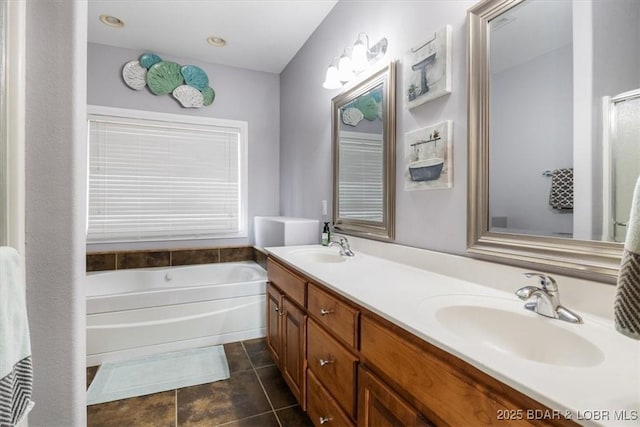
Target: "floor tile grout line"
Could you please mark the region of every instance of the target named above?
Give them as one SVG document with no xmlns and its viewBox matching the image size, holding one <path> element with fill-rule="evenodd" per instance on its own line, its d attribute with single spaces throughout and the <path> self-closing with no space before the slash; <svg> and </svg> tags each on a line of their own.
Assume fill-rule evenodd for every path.
<svg viewBox="0 0 640 427">
<path fill-rule="evenodd" d="M 226 423 L 220 424 L 216 424 L 215 427 L 219 427 L 228 426 L 228 425 L 242 421 L 249 420 L 258 417 L 268 414 L 273 413 L 273 411 L 268 411 L 261 413 L 247 417 L 235 420 L 224 422 Z"/>
<path fill-rule="evenodd" d="M 244 341 L 241 341 L 242 346 L 249 359 L 249 361 L 253 369 L 255 375 L 264 393 L 269 405 L 270 406 L 278 424 L 280 427 L 284 427 L 280 421 L 276 413 L 275 409 L 259 375 L 258 374 L 253 362 L 244 344 Z"/>
<path fill-rule="evenodd" d="M 277 412 L 282 410 L 294 408 L 300 406 L 300 404 L 296 403 L 289 406 L 287 406 L 277 409 L 274 410 Z"/>
</svg>

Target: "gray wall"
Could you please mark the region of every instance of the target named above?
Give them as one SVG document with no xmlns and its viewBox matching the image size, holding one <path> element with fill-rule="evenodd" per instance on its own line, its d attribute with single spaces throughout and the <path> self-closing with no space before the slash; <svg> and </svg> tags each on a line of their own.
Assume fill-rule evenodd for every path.
<svg viewBox="0 0 640 427">
<path fill-rule="evenodd" d="M 29 0 L 26 7 L 26 246 L 27 305 L 30 323 L 34 370 L 33 400 L 37 403 L 29 418 L 29 426 L 65 427 L 85 425 L 85 291 L 82 285 L 85 274 L 84 248 L 86 144 L 86 48 L 87 2 Z"/>
<path fill-rule="evenodd" d="M 490 86 L 491 93 L 490 104 L 491 117 L 490 136 L 491 142 L 489 192 L 491 196 L 490 217 L 499 216 L 507 217 L 507 228 L 514 230 L 532 230 L 534 234 L 551 235 L 559 233 L 573 234 L 573 211 L 561 211 L 551 208 L 549 201 L 551 178 L 542 175 L 542 171 L 573 167 L 573 98 L 572 83 L 573 79 L 572 48 L 569 44 L 528 61 L 491 75 Z"/>
<path fill-rule="evenodd" d="M 87 245 L 88 250 L 194 247 L 230 244 L 244 244 L 253 241 L 253 215 L 279 215 L 279 166 L 280 82 L 277 74 L 249 70 L 207 63 L 158 54 L 165 59 L 184 65 L 191 64 L 201 67 L 207 74 L 216 93 L 216 98 L 211 106 L 193 109 L 182 108 L 170 95 L 155 96 L 145 88 L 140 91 L 129 89 L 121 79 L 121 69 L 126 62 L 136 59 L 145 52 L 96 44 L 88 44 L 87 70 L 88 74 L 88 104 L 177 114 L 182 114 L 247 121 L 249 127 L 248 164 L 249 172 L 248 217 L 249 237 L 241 239 L 210 240 Z"/>
<path fill-rule="evenodd" d="M 327 67 L 333 58 L 340 55 L 345 47 L 353 44 L 359 32 L 367 32 L 373 44 L 382 37 L 387 37 L 390 46 L 385 59 L 401 59 L 410 48 L 429 39 L 434 33 L 449 23 L 453 28 L 452 93 L 408 111 L 404 108 L 401 93 L 397 96 L 397 170 L 402 171 L 404 133 L 447 120 L 453 120 L 453 134 L 454 178 L 453 189 L 405 192 L 401 172 L 396 176 L 396 243 L 446 252 L 462 254 L 466 253 L 466 165 L 467 161 L 466 120 L 466 12 L 476 1 L 400 1 L 378 2 L 341 0 L 280 75 L 281 103 L 280 205 L 282 214 L 329 220 L 321 214 L 321 200 L 331 200 L 332 190 L 330 107 L 331 100 L 341 90 L 326 90 L 322 86 Z M 398 89 L 402 88 L 402 64 L 398 64 Z"/>
</svg>

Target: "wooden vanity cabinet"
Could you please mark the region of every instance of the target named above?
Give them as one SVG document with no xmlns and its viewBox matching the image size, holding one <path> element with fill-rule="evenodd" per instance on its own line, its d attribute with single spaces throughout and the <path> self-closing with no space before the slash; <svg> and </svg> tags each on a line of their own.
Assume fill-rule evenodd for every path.
<svg viewBox="0 0 640 427">
<path fill-rule="evenodd" d="M 397 427 L 401 426 L 408 427 L 431 427 L 435 425 L 425 418 L 414 408 L 405 401 L 386 384 L 367 369 L 362 366 L 359 368 L 358 379 L 359 383 L 358 388 L 358 427 Z"/>
<path fill-rule="evenodd" d="M 562 418 L 531 419 L 527 413 L 554 413 L 538 402 L 502 383 L 455 356 L 434 346 L 365 308 L 287 268 L 269 257 L 268 262 L 269 284 L 267 292 L 267 344 L 287 383 L 316 426 L 348 426 L 371 427 L 398 426 L 416 427 L 437 426 L 577 426 L 573 422 Z"/>
<path fill-rule="evenodd" d="M 352 419 L 356 420 L 356 385 L 358 358 L 321 327 L 313 319 L 308 318 L 308 336 L 307 353 L 309 370 L 314 373 L 319 382 L 326 388 L 343 409 Z"/>
<path fill-rule="evenodd" d="M 355 308 L 336 297 L 325 291 L 320 286 L 313 283 L 309 283 L 308 288 L 308 297 L 307 308 L 309 315 L 313 317 L 325 330 L 329 331 L 348 348 L 355 351 L 357 346 L 359 311 Z"/>
<path fill-rule="evenodd" d="M 308 372 L 308 407 L 307 412 L 316 427 L 354 427 L 355 425 L 352 421 L 343 411 L 331 395 L 320 383 L 315 377 L 310 369 Z"/>
<path fill-rule="evenodd" d="M 313 282 L 308 283 L 307 311 L 309 316 L 307 322 L 307 350 L 309 385 L 309 407 L 320 407 L 340 416 L 311 417 L 317 426 L 321 417 L 326 425 L 343 425 L 348 419 L 348 425 L 354 425 L 357 418 L 357 371 L 359 360 L 357 353 L 359 316 L 359 311 L 348 302 Z M 318 392 L 312 393 L 311 377 L 315 381 Z M 315 399 L 330 397 L 329 402 L 316 402 Z"/>
<path fill-rule="evenodd" d="M 285 381 L 300 404 L 302 409 L 306 409 L 306 314 L 304 308 L 304 296 L 306 292 L 306 281 L 302 278 L 268 258 L 268 264 L 267 268 L 270 280 L 267 286 L 267 347 L 280 370 Z"/>
<path fill-rule="evenodd" d="M 361 349 L 360 356 L 365 366 L 369 367 L 393 389 L 435 425 L 529 426 L 576 425 L 572 422 L 561 418 L 555 419 L 536 419 L 528 414 L 536 410 L 540 413 L 552 412 L 541 404 L 480 371 L 462 360 L 391 324 L 375 315 L 361 317 Z M 377 424 L 361 424 L 373 426 Z"/>
<path fill-rule="evenodd" d="M 267 292 L 266 296 L 267 300 L 266 320 L 267 334 L 266 338 L 267 347 L 276 365 L 280 366 L 280 362 L 283 350 L 281 318 L 281 309 L 283 305 L 283 294 L 268 281 L 267 288 Z"/>
</svg>

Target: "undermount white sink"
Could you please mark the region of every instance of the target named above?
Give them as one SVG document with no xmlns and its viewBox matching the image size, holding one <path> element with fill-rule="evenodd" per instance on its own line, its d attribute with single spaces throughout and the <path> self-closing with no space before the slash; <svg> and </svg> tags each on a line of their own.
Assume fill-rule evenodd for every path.
<svg viewBox="0 0 640 427">
<path fill-rule="evenodd" d="M 570 329 L 588 328 L 590 326 L 566 323 L 560 320 L 547 318 L 524 309 L 523 303 L 514 297 L 514 301 L 501 298 L 459 295 L 450 295 L 426 299 L 421 303 L 420 312 L 431 321 L 435 321 L 447 331 L 471 344 L 483 346 L 502 353 L 536 362 L 560 366 L 585 367 L 595 366 L 604 361 L 604 353 L 595 345 Z"/>
<path fill-rule="evenodd" d="M 347 257 L 340 255 L 336 248 L 312 248 L 308 249 L 303 249 L 292 251 L 290 255 L 302 261 L 322 263 L 340 263 L 346 261 Z"/>
</svg>

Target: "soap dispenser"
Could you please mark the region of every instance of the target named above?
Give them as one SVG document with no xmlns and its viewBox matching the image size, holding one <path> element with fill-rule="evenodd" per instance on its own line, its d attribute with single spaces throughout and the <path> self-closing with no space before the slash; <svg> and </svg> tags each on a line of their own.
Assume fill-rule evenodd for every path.
<svg viewBox="0 0 640 427">
<path fill-rule="evenodd" d="M 328 245 L 330 241 L 330 227 L 329 222 L 324 222 L 324 226 L 321 237 L 321 242 L 323 246 L 328 246 Z"/>
</svg>

